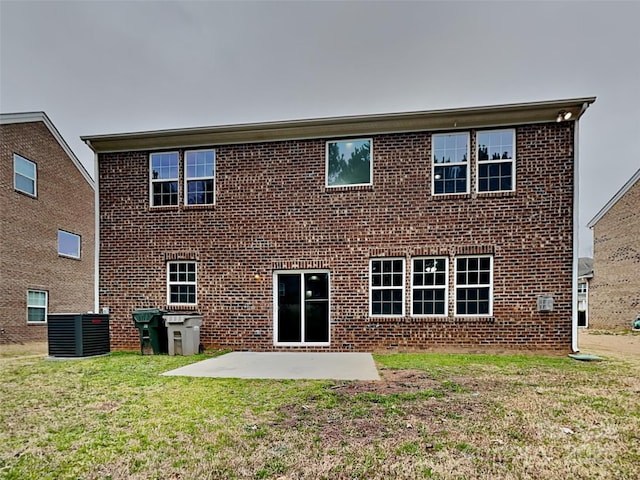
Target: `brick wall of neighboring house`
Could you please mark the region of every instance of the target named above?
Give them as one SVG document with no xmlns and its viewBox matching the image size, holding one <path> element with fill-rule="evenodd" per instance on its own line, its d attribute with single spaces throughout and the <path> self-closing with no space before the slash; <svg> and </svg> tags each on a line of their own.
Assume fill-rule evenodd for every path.
<svg viewBox="0 0 640 480">
<path fill-rule="evenodd" d="M 93 309 L 94 286 L 94 190 L 43 122 L 0 124 L 0 250 L 0 272 L 2 287 L 0 291 L 0 343 L 36 341 L 47 341 L 46 325 L 27 324 L 27 290 L 48 291 L 48 313 L 65 312 L 85 312 Z M 37 164 L 37 199 L 14 190 L 13 154 L 15 153 Z M 57 245 L 58 228 L 81 236 L 81 260 L 58 256 Z"/>
<path fill-rule="evenodd" d="M 100 305 L 111 308 L 113 349 L 137 349 L 138 337 L 131 316 L 133 309 L 144 307 L 167 307 L 166 261 L 189 258 L 198 261 L 198 309 L 205 316 L 200 338 L 206 346 L 248 350 L 296 349 L 273 347 L 274 313 L 273 271 L 281 269 L 326 269 L 330 272 L 331 346 L 316 350 L 436 349 L 569 351 L 571 342 L 574 145 L 574 122 L 516 126 L 517 184 L 516 192 L 431 196 L 430 132 L 373 135 L 373 187 L 325 188 L 325 139 L 216 146 L 216 205 L 212 207 L 149 208 L 149 151 L 99 154 L 101 230 Z M 493 254 L 494 263 L 494 315 L 489 318 L 469 318 L 453 316 L 454 258 L 468 254 Z M 448 318 L 411 318 L 410 313 L 411 257 L 420 255 L 438 255 L 450 258 Z M 370 318 L 369 313 L 369 259 L 376 257 L 405 257 L 405 316 L 401 318 Z M 554 311 L 539 314 L 536 304 L 538 295 L 553 294 Z M 471 162 L 471 192 L 475 192 L 476 165 Z M 471 153 L 475 150 L 475 131 L 471 130 Z"/>
<path fill-rule="evenodd" d="M 598 220 L 594 227 L 594 276 L 589 287 L 589 327 L 594 328 L 630 328 L 632 323 L 640 312 L 640 181 L 638 181 Z"/>
</svg>

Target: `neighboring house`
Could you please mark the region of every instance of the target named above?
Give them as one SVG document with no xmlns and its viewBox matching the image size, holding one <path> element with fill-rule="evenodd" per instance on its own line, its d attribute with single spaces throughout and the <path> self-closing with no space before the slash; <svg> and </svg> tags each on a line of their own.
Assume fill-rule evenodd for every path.
<svg viewBox="0 0 640 480">
<path fill-rule="evenodd" d="M 0 299 L 0 343 L 47 341 L 47 313 L 66 312 L 85 312 L 92 309 L 94 304 L 95 220 L 94 204 L 95 200 L 94 182 L 44 112 L 0 114 L 0 274 L 1 278 Z"/>
<path fill-rule="evenodd" d="M 589 293 L 589 326 L 596 328 L 629 328 L 640 313 L 640 168 L 629 180 L 595 216 L 587 225 L 593 229 L 594 247 L 593 267 L 594 271 Z"/>
<path fill-rule="evenodd" d="M 110 309 L 113 349 L 138 348 L 138 334 L 131 317 L 134 309 L 146 307 L 199 311 L 205 316 L 200 335 L 205 346 L 247 350 L 346 350 L 427 349 L 567 351 L 576 347 L 577 321 L 574 292 L 577 269 L 576 204 L 577 120 L 595 98 L 421 112 L 360 116 L 89 136 L 82 138 L 96 153 L 99 184 L 99 307 Z"/>
<path fill-rule="evenodd" d="M 588 257 L 580 257 L 578 263 L 578 286 L 577 284 L 578 302 L 577 306 L 578 312 L 578 327 L 589 327 L 589 314 L 588 310 L 589 302 L 589 283 L 593 276 L 593 259 Z"/>
</svg>

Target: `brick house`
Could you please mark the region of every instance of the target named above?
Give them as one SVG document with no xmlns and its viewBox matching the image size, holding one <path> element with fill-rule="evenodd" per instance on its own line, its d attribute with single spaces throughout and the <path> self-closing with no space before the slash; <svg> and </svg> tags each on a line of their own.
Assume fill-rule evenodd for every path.
<svg viewBox="0 0 640 480">
<path fill-rule="evenodd" d="M 47 341 L 47 313 L 68 312 L 85 312 L 92 309 L 94 304 L 94 263 L 95 201 L 94 182 L 44 112 L 0 114 L 0 273 L 2 287 L 0 291 L 0 343 Z"/>
<path fill-rule="evenodd" d="M 629 328 L 640 313 L 640 168 L 629 180 L 593 218 L 588 225 L 593 231 L 594 242 L 593 277 L 589 286 L 589 326 L 595 328 Z"/>
<path fill-rule="evenodd" d="M 205 316 L 200 338 L 205 346 L 247 350 L 365 350 L 410 349 L 576 351 L 576 256 L 577 138 L 578 119 L 595 98 L 458 109 L 87 136 L 81 138 L 95 151 L 100 216 L 99 307 L 111 309 L 113 349 L 135 349 L 139 344 L 130 313 L 136 308 L 149 307 L 199 311 Z"/>
</svg>

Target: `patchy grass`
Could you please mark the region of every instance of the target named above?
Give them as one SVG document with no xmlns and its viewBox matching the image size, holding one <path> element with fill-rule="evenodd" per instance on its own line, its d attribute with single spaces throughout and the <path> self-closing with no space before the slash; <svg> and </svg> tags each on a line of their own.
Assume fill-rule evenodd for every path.
<svg viewBox="0 0 640 480">
<path fill-rule="evenodd" d="M 611 361 L 587 364 L 559 357 L 411 354 L 376 356 L 384 380 L 377 382 L 242 380 L 159 376 L 163 372 L 205 357 L 141 356 L 129 353 L 77 361 L 46 361 L 35 356 L 0 362 L 0 479 L 252 479 L 337 478 L 522 479 L 531 478 L 560 479 L 633 479 L 640 478 L 640 365 L 636 362 Z"/>
</svg>

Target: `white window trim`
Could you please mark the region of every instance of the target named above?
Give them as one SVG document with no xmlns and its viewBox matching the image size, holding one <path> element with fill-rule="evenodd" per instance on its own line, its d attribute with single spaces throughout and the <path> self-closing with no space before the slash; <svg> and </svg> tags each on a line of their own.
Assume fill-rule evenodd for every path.
<svg viewBox="0 0 640 480">
<path fill-rule="evenodd" d="M 48 292 L 45 290 L 27 289 L 27 299 L 26 318 L 27 324 L 32 325 L 42 325 L 48 323 Z M 45 297 L 45 303 L 44 307 L 37 305 L 29 305 L 29 292 L 44 293 Z M 44 321 L 40 322 L 41 321 L 29 321 L 29 308 L 35 308 L 44 309 Z"/>
<path fill-rule="evenodd" d="M 184 150 L 182 166 L 183 164 L 184 179 L 183 184 L 184 200 L 184 204 L 190 206 L 205 206 L 216 205 L 216 150 L 211 148 L 206 149 Z M 199 152 L 213 152 L 213 159 L 214 165 L 213 176 L 193 177 L 188 177 L 187 172 L 187 157 L 188 153 L 196 153 Z M 202 204 L 194 203 L 189 203 L 188 192 L 188 181 L 209 180 L 213 180 L 213 203 L 206 203 Z"/>
<path fill-rule="evenodd" d="M 470 146 L 470 132 L 446 132 L 448 133 L 432 134 L 431 141 L 431 155 L 430 159 L 432 168 L 431 169 L 431 192 L 433 196 L 458 195 L 464 195 L 469 194 L 470 186 L 471 165 Z M 443 163 L 436 163 L 434 160 L 435 151 L 434 144 L 434 138 L 439 137 L 455 135 L 460 135 L 465 134 L 467 138 L 467 162 Z M 442 193 L 435 193 L 435 167 L 453 167 L 457 166 L 466 166 L 467 173 L 466 174 L 466 186 L 464 192 Z"/>
<path fill-rule="evenodd" d="M 449 258 L 441 256 L 420 256 L 411 258 L 411 290 L 410 294 L 411 316 L 419 318 L 426 317 L 448 317 L 449 289 Z M 414 260 L 445 260 L 445 284 L 442 286 L 414 286 Z M 421 290 L 428 289 L 441 289 L 445 291 L 444 304 L 445 307 L 444 314 L 415 314 L 414 311 L 413 293 L 416 288 Z"/>
<path fill-rule="evenodd" d="M 178 260 L 167 262 L 166 267 L 166 287 L 167 305 L 175 306 L 178 305 L 190 306 L 194 306 L 198 304 L 198 266 L 196 261 L 190 260 Z M 171 282 L 170 279 L 170 264 L 193 264 L 195 268 L 195 281 L 193 282 L 186 281 L 184 282 L 177 281 Z M 195 303 L 175 302 L 171 302 L 171 286 L 175 285 L 194 285 L 195 289 Z"/>
<path fill-rule="evenodd" d="M 331 343 L 331 320 L 332 316 L 331 303 L 331 275 L 329 269 L 297 269 L 293 270 L 275 270 L 272 277 L 273 289 L 273 346 L 329 346 Z M 278 303 L 279 297 L 277 277 L 280 274 L 298 274 L 302 276 L 311 273 L 320 273 L 328 275 L 328 311 L 329 337 L 328 342 L 277 342 Z M 304 320 L 302 322 L 301 338 L 304 338 Z M 303 295 L 302 301 L 305 300 Z M 305 291 L 302 288 L 302 293 Z M 302 309 L 302 314 L 305 309 Z"/>
<path fill-rule="evenodd" d="M 37 164 L 21 155 L 14 153 L 13 156 L 13 176 L 14 190 L 15 190 L 31 197 L 37 198 Z M 34 191 L 33 193 L 25 191 L 19 188 L 18 187 L 15 179 L 17 174 L 26 177 L 23 174 L 17 173 L 16 168 L 16 163 L 17 157 L 31 164 L 33 164 L 34 168 L 34 178 L 25 177 L 34 182 Z"/>
<path fill-rule="evenodd" d="M 405 257 L 375 257 L 369 259 L 369 318 L 401 318 L 405 316 L 406 308 L 406 261 Z M 374 290 L 396 290 L 400 287 L 394 286 L 378 286 L 374 287 L 372 281 L 373 277 L 372 272 L 372 265 L 374 261 L 394 261 L 396 260 L 402 260 L 402 275 L 403 279 L 402 284 L 402 310 L 401 314 L 373 314 L 373 301 L 372 294 Z"/>
<path fill-rule="evenodd" d="M 476 161 L 475 189 L 478 194 L 486 194 L 502 192 L 514 192 L 516 189 L 516 160 L 517 156 L 516 147 L 516 130 L 513 128 L 504 128 L 502 129 L 482 130 L 476 131 L 476 153 L 475 157 Z M 513 144 L 512 146 L 513 158 L 511 159 L 486 160 L 482 161 L 479 160 L 479 148 L 478 135 L 481 133 L 489 133 L 504 132 L 509 130 L 512 134 Z M 502 163 L 506 163 L 511 161 L 512 175 L 512 188 L 509 190 L 493 190 L 480 191 L 479 186 L 479 179 L 480 166 L 481 164 Z"/>
<path fill-rule="evenodd" d="M 493 255 L 461 255 L 454 258 L 454 296 L 453 300 L 454 304 L 454 315 L 464 317 L 475 317 L 484 318 L 493 316 L 493 312 L 494 294 L 493 290 L 494 266 L 494 259 Z M 457 260 L 463 258 L 490 258 L 490 284 L 462 285 L 458 285 L 457 280 L 457 275 L 458 271 L 457 266 Z M 486 314 L 462 314 L 457 312 L 457 291 L 458 287 L 463 288 L 482 288 L 489 287 L 489 312 Z"/>
<path fill-rule="evenodd" d="M 374 153 L 373 137 L 369 138 L 358 138 L 336 139 L 325 141 L 325 188 L 348 188 L 366 186 L 373 186 L 373 175 Z M 329 185 L 329 143 L 350 142 L 363 142 L 368 140 L 370 147 L 370 170 L 369 172 L 370 182 L 357 184 L 337 185 Z"/>
<path fill-rule="evenodd" d="M 80 235 L 67 231 L 58 228 L 58 255 L 62 257 L 76 259 L 81 259 L 81 248 L 82 238 Z M 60 252 L 60 233 L 72 236 L 77 238 L 78 246 L 78 254 L 77 256 L 64 253 Z"/>
<path fill-rule="evenodd" d="M 179 183 L 180 167 L 180 155 L 179 151 L 161 151 L 157 152 L 153 152 L 149 154 L 148 166 L 149 174 L 149 204 L 150 208 L 174 208 L 180 206 L 180 192 Z M 177 165 L 178 169 L 178 177 L 173 178 L 153 179 L 152 159 L 154 155 L 159 155 L 161 154 L 176 154 L 178 157 L 178 161 Z M 172 205 L 154 205 L 153 200 L 153 183 L 165 183 L 167 182 L 176 182 L 178 186 L 178 200 L 176 204 Z"/>
</svg>

